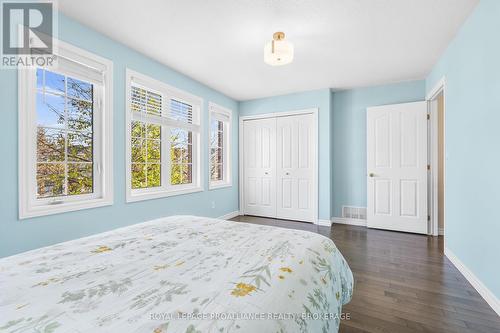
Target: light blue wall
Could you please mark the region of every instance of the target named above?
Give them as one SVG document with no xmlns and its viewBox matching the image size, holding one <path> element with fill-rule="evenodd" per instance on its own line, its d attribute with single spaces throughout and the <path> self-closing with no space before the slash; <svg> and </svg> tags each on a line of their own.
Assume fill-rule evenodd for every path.
<svg viewBox="0 0 500 333">
<path fill-rule="evenodd" d="M 330 132 L 331 114 L 331 96 L 330 89 L 317 90 L 285 95 L 240 102 L 239 107 L 240 116 L 254 115 L 268 113 L 290 111 L 311 108 L 319 108 L 319 218 L 329 220 L 331 216 L 331 173 L 330 168 L 331 154 L 331 150 L 330 146 L 331 142 Z"/>
<path fill-rule="evenodd" d="M 360 207 L 367 207 L 366 168 L 366 107 L 418 101 L 425 100 L 425 81 L 412 81 L 394 84 L 335 92 L 333 96 L 333 156 L 332 160 L 333 182 L 333 216 L 341 217 L 341 210 L 343 205 L 348 205 Z"/>
<path fill-rule="evenodd" d="M 441 77 L 446 77 L 445 112 L 446 167 L 445 200 L 445 237 L 446 245 L 496 296 L 500 299 L 500 220 L 498 212 L 500 201 L 500 39 L 500 0 L 482 0 L 468 19 L 437 64 L 427 79 L 427 91 L 431 90 Z"/>
<path fill-rule="evenodd" d="M 0 70 L 0 107 L 3 126 L 0 135 L 2 161 L 0 165 L 0 257 L 47 245 L 96 233 L 158 217 L 175 214 L 195 214 L 215 217 L 238 210 L 238 183 L 237 172 L 233 173 L 233 187 L 229 188 L 173 197 L 125 204 L 125 68 L 127 67 L 204 98 L 204 119 L 207 119 L 207 105 L 210 100 L 233 110 L 233 132 L 232 141 L 233 147 L 237 147 L 238 139 L 238 104 L 233 100 L 112 40 L 61 15 L 59 21 L 59 39 L 112 60 L 114 65 L 114 205 L 106 207 L 18 221 L 18 175 L 17 130 L 18 126 L 17 89 L 17 72 L 13 70 Z M 208 189 L 208 147 L 202 147 L 205 173 L 205 188 Z M 234 170 L 238 170 L 237 150 L 233 149 L 232 164 Z M 211 201 L 215 201 L 216 208 L 212 209 Z M 208 131 L 208 124 L 204 122 L 204 130 Z"/>
</svg>

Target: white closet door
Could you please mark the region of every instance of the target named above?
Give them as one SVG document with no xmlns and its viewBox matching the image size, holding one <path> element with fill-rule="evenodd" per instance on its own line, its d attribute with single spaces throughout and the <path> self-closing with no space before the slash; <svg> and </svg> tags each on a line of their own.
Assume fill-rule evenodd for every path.
<svg viewBox="0 0 500 333">
<path fill-rule="evenodd" d="M 272 217 L 276 217 L 276 118 L 261 119 L 244 121 L 244 149 L 243 153 L 244 163 L 244 178 L 245 214 Z"/>
<path fill-rule="evenodd" d="M 421 102 L 373 107 L 367 109 L 367 145 L 368 193 L 367 226 L 369 227 L 427 234 L 427 133 L 426 102 Z"/>
<path fill-rule="evenodd" d="M 311 222 L 315 221 L 315 183 L 316 145 L 314 117 L 313 114 L 304 114 L 277 118 L 277 217 L 278 218 Z"/>
</svg>

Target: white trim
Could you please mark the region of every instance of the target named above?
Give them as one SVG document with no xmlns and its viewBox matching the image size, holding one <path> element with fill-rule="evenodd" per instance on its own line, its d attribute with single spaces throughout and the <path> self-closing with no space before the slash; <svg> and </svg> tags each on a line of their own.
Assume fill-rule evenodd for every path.
<svg viewBox="0 0 500 333">
<path fill-rule="evenodd" d="M 493 292 L 486 287 L 481 281 L 469 268 L 465 266 L 455 254 L 449 249 L 445 247 L 444 252 L 445 255 L 450 261 L 467 280 L 481 296 L 491 307 L 499 316 L 500 314 L 500 303 L 499 299 L 495 296 Z"/>
<path fill-rule="evenodd" d="M 332 225 L 332 221 L 330 220 L 318 219 L 316 224 L 320 226 L 322 226 L 331 227 Z"/>
<path fill-rule="evenodd" d="M 199 192 L 204 191 L 204 160 L 202 157 L 202 138 L 204 137 L 203 120 L 203 99 L 197 96 L 171 86 L 165 83 L 130 69 L 126 67 L 125 74 L 125 145 L 126 149 L 125 153 L 126 173 L 125 171 L 126 191 L 126 202 L 130 203 L 139 201 L 162 198 Z M 132 82 L 151 90 L 156 91 L 162 95 L 164 107 L 168 104 L 169 98 L 180 99 L 192 104 L 193 108 L 199 109 L 193 112 L 193 124 L 182 124 L 164 117 L 159 117 L 158 124 L 162 126 L 162 135 L 176 127 L 184 128 L 193 132 L 193 155 L 192 170 L 193 184 L 171 185 L 170 182 L 170 142 L 169 138 L 162 137 L 161 142 L 161 156 L 163 156 L 161 162 L 161 186 L 156 188 L 138 189 L 132 189 L 131 182 L 131 139 L 130 135 L 132 118 L 130 95 Z"/>
<path fill-rule="evenodd" d="M 212 102 L 209 102 L 208 107 L 208 142 L 208 189 L 213 190 L 230 187 L 232 187 L 232 162 L 231 164 L 232 144 L 232 118 L 233 111 L 229 109 Z M 212 114 L 215 113 L 226 115 L 228 118 L 224 123 L 224 128 L 223 139 L 224 143 L 223 150 L 223 180 L 219 181 L 211 181 L 211 128 Z"/>
<path fill-rule="evenodd" d="M 443 105 L 444 117 L 446 117 L 446 78 L 442 77 L 428 93 L 426 99 L 428 106 L 428 111 L 430 118 L 430 122 L 428 127 L 429 135 L 429 164 L 431 167 L 429 173 L 429 182 L 428 186 L 429 190 L 429 211 L 430 221 L 428 231 L 429 235 L 437 236 L 444 233 L 440 233 L 438 224 L 439 218 L 439 208 L 443 209 L 443 228 L 445 227 L 446 221 L 446 209 L 445 211 L 446 199 L 443 203 L 443 207 L 439 207 L 438 200 L 438 180 L 438 172 L 439 168 L 438 163 L 438 145 L 439 147 L 438 136 L 439 127 L 438 120 L 438 114 L 433 109 L 432 104 L 440 93 L 443 92 Z M 446 187 L 446 130 L 446 123 L 444 120 L 443 127 L 443 152 L 444 156 L 443 161 L 443 182 L 445 189 Z M 443 196 L 447 196 L 445 192 Z"/>
<path fill-rule="evenodd" d="M 244 200 L 244 176 L 243 153 L 243 137 L 244 133 L 243 126 L 243 122 L 247 120 L 263 119 L 268 118 L 282 117 L 306 114 L 313 114 L 316 134 L 315 132 L 315 173 L 314 178 L 315 196 L 314 200 L 315 204 L 315 215 L 313 223 L 319 225 L 319 169 L 319 108 L 308 108 L 310 109 L 305 109 L 282 112 L 277 112 L 254 115 L 244 116 L 239 116 L 239 129 L 238 133 L 239 137 L 239 149 L 238 153 L 239 157 L 239 195 L 240 215 L 245 215 L 244 208 L 245 207 Z M 277 218 L 275 216 L 271 218 Z"/>
<path fill-rule="evenodd" d="M 439 80 L 438 80 L 431 90 L 427 93 L 426 98 L 426 100 L 430 100 L 433 99 L 441 92 L 442 88 L 444 88 L 446 84 L 446 77 L 444 76 Z"/>
<path fill-rule="evenodd" d="M 338 217 L 333 217 L 332 219 L 332 223 L 341 224 L 351 225 L 358 226 L 362 226 L 366 227 L 367 225 L 367 221 L 362 219 L 354 219 Z"/>
<path fill-rule="evenodd" d="M 238 211 L 235 211 L 228 213 L 217 218 L 223 220 L 227 220 L 231 219 L 240 215 L 240 212 Z"/>
<path fill-rule="evenodd" d="M 109 60 L 62 41 L 57 40 L 58 47 L 57 55 L 68 58 L 76 62 L 97 68 L 103 72 L 103 80 L 102 85 L 104 92 L 104 97 L 98 90 L 96 104 L 96 114 L 101 120 L 96 124 L 101 126 L 95 132 L 94 153 L 97 157 L 97 163 L 94 159 L 94 175 L 101 173 L 100 178 L 93 180 L 99 185 L 99 192 L 95 194 L 70 197 L 64 197 L 62 204 L 35 204 L 37 199 L 32 197 L 36 191 L 36 180 L 33 168 L 36 162 L 36 142 L 34 132 L 36 125 L 34 116 L 36 89 L 36 68 L 18 68 L 18 163 L 19 173 L 18 177 L 19 195 L 19 219 L 29 218 L 109 205 L 113 205 L 113 62 Z M 57 66 L 53 70 L 58 71 Z"/>
<path fill-rule="evenodd" d="M 169 197 L 173 196 L 182 195 L 200 192 L 204 191 L 203 187 L 194 187 L 192 188 L 188 188 L 180 190 L 171 190 L 165 191 L 163 190 L 146 192 L 142 193 L 138 193 L 133 195 L 127 199 L 127 202 L 136 202 L 145 200 L 149 200 Z"/>
</svg>

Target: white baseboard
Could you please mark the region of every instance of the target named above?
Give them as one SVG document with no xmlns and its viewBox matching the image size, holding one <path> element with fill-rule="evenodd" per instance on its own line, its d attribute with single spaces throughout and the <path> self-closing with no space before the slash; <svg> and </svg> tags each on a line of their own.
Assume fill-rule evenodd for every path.
<svg viewBox="0 0 500 333">
<path fill-rule="evenodd" d="M 228 220 L 235 217 L 240 215 L 240 212 L 238 211 L 234 211 L 232 212 L 231 212 L 222 216 L 218 217 L 218 219 L 227 220 Z"/>
<path fill-rule="evenodd" d="M 318 219 L 316 224 L 322 226 L 332 227 L 331 226 L 332 222 L 329 220 Z"/>
<path fill-rule="evenodd" d="M 498 315 L 500 315 L 500 302 L 496 296 L 477 278 L 471 270 L 464 265 L 452 251 L 445 247 L 444 252 L 445 255 L 476 290 Z"/>
<path fill-rule="evenodd" d="M 333 223 L 344 224 L 359 226 L 365 226 L 365 228 L 367 224 L 366 220 L 358 219 L 354 219 L 338 217 L 333 217 L 332 220 Z"/>
<path fill-rule="evenodd" d="M 438 231 L 438 235 L 444 235 L 444 228 L 439 228 Z"/>
</svg>

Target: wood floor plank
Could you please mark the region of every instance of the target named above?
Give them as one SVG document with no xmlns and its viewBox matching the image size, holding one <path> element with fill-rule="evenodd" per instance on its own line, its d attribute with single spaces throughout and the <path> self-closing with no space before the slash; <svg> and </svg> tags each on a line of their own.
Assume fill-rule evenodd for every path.
<svg viewBox="0 0 500 333">
<path fill-rule="evenodd" d="M 335 224 L 332 228 L 305 223 L 247 216 L 238 216 L 232 221 L 269 225 L 316 232 L 332 239 L 343 255 L 353 271 L 355 282 L 353 298 L 350 303 L 344 306 L 343 311 L 350 314 L 350 319 L 341 321 L 340 333 L 349 333 L 388 332 L 393 333 L 437 332 L 448 333 L 500 333 L 500 317 L 496 314 L 462 275 L 444 255 L 442 237 L 435 237 L 372 229 L 347 225 Z"/>
</svg>

